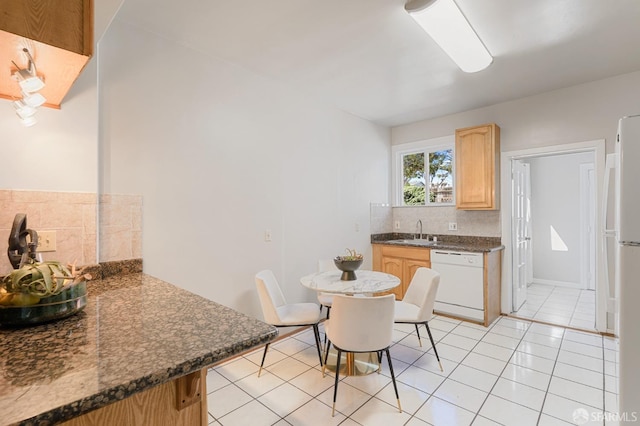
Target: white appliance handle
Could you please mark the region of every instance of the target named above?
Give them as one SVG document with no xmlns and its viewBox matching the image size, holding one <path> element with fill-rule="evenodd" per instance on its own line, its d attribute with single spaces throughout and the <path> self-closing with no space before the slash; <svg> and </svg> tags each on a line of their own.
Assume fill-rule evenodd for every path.
<svg viewBox="0 0 640 426">
<path fill-rule="evenodd" d="M 617 167 L 618 159 L 617 153 L 612 153 L 606 156 L 603 193 L 602 218 L 602 231 L 603 241 L 602 245 L 603 255 L 603 265 L 605 285 L 606 285 L 608 300 L 616 296 L 611 294 L 609 275 L 608 244 L 607 238 L 616 237 L 615 226 L 611 229 L 607 228 L 609 209 L 609 193 L 610 179 L 613 172 Z"/>
</svg>

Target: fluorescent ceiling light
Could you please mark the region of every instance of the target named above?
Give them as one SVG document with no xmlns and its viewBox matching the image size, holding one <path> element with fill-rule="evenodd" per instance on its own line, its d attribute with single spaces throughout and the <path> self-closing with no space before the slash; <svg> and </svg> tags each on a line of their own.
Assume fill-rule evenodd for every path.
<svg viewBox="0 0 640 426">
<path fill-rule="evenodd" d="M 410 15 L 434 40 L 457 65 L 465 72 L 471 73 L 482 70 L 489 66 L 494 60 L 456 4 L 453 0 L 411 0 L 405 5 L 405 9 Z"/>
</svg>

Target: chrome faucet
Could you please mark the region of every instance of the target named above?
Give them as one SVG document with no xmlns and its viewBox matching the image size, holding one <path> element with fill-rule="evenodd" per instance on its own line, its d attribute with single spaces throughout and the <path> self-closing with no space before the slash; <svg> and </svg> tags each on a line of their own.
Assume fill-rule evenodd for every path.
<svg viewBox="0 0 640 426">
<path fill-rule="evenodd" d="M 423 230 L 422 225 L 422 221 L 420 220 L 418 220 L 416 224 L 416 232 L 417 236 L 418 237 L 414 236 L 414 239 L 422 239 L 422 234 Z"/>
</svg>

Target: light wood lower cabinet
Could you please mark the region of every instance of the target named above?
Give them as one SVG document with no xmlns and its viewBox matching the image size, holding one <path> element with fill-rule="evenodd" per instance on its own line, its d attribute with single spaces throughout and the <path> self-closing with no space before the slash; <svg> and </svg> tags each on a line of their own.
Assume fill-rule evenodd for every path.
<svg viewBox="0 0 640 426">
<path fill-rule="evenodd" d="M 484 326 L 488 326 L 497 318 L 501 315 L 501 290 L 502 250 L 490 251 L 484 254 L 484 283 L 483 287 L 484 301 Z"/>
<path fill-rule="evenodd" d="M 416 271 L 420 267 L 431 268 L 430 255 L 430 250 L 426 248 L 420 248 L 393 246 L 375 244 L 372 246 L 373 254 L 373 270 L 385 272 L 397 276 L 401 281 L 400 285 L 391 291 L 382 294 L 395 294 L 397 300 L 402 300 L 411 281 Z"/>
<path fill-rule="evenodd" d="M 144 391 L 62 423 L 61 426 L 101 426 L 122 425 L 151 426 L 204 426 L 208 424 L 206 382 L 207 371 L 204 369 L 191 374 L 163 384 L 158 385 Z"/>
</svg>

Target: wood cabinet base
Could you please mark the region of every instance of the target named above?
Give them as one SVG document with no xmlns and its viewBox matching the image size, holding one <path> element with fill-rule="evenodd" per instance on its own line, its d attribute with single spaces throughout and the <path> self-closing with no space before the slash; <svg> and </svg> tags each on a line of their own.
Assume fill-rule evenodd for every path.
<svg viewBox="0 0 640 426">
<path fill-rule="evenodd" d="M 104 426 L 111 425 L 188 426 L 194 425 L 204 426 L 208 424 L 206 389 L 206 378 L 207 370 L 204 369 L 191 374 L 157 386 L 122 400 L 62 423 L 63 426 Z M 188 397 L 192 403 L 186 405 Z"/>
<path fill-rule="evenodd" d="M 484 254 L 484 305 L 485 309 L 484 316 L 484 326 L 487 327 L 501 315 L 501 280 L 502 250 L 489 252 Z"/>
<path fill-rule="evenodd" d="M 401 279 L 401 284 L 394 289 L 388 292 L 379 294 L 395 294 L 397 300 L 402 300 L 415 273 L 419 267 L 431 268 L 430 255 L 430 250 L 426 248 L 403 247 L 397 246 L 389 246 L 374 244 L 372 248 L 373 254 L 373 270 L 385 272 L 396 276 Z"/>
</svg>

